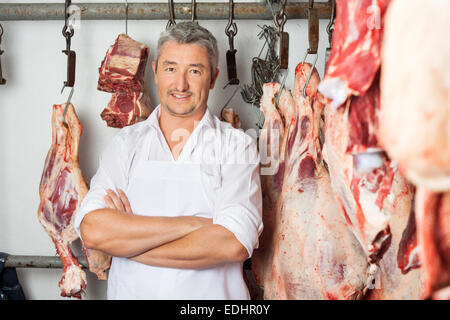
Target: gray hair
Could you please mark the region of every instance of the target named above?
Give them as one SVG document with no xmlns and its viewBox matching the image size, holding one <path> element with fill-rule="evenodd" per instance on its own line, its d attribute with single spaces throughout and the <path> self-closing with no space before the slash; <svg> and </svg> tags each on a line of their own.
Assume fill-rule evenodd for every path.
<svg viewBox="0 0 450 320">
<path fill-rule="evenodd" d="M 161 51 L 164 44 L 169 41 L 174 41 L 181 44 L 196 44 L 202 46 L 207 50 L 211 67 L 211 78 L 213 78 L 218 65 L 219 55 L 216 38 L 212 35 L 210 31 L 205 28 L 200 26 L 197 22 L 185 21 L 176 24 L 161 33 L 158 41 L 156 55 L 156 68 Z"/>
</svg>

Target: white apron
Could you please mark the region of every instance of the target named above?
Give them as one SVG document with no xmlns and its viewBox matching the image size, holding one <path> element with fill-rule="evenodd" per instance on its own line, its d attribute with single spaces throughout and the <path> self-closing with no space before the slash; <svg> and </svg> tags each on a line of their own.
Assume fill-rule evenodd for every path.
<svg viewBox="0 0 450 320">
<path fill-rule="evenodd" d="M 146 142 L 139 158 L 135 159 L 136 163 L 125 192 L 129 200 L 134 214 L 150 216 L 175 216 L 190 215 L 211 218 L 214 211 L 214 199 L 220 186 L 220 165 L 203 165 L 199 163 L 190 163 L 175 161 L 155 161 L 149 160 L 148 152 L 151 140 L 157 139 L 155 130 L 147 134 Z M 199 270 L 156 267 L 143 264 L 125 258 L 113 257 L 108 279 L 108 288 L 107 293 L 108 299 L 250 299 L 249 293 L 243 278 L 242 263 L 229 263 L 211 268 Z"/>
</svg>

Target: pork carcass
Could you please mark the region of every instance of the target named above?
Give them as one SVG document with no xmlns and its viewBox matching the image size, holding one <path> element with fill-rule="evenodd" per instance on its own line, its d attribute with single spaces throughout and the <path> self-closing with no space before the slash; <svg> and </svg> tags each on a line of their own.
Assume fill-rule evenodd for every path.
<svg viewBox="0 0 450 320">
<path fill-rule="evenodd" d="M 73 105 L 69 104 L 65 117 L 66 125 L 62 120 L 65 105 L 54 105 L 52 119 L 52 144 L 45 160 L 44 169 L 41 178 L 39 192 L 41 200 L 38 211 L 38 219 L 55 244 L 57 252 L 63 262 L 63 275 L 59 285 L 62 296 L 81 298 L 81 293 L 86 287 L 86 275 L 71 251 L 70 244 L 79 237 L 73 227 L 73 222 L 75 218 L 75 213 L 88 191 L 87 185 L 82 174 L 78 160 L 79 143 L 82 131 L 82 127 L 76 115 Z M 110 257 L 101 252 L 93 250 L 87 250 L 83 247 L 90 271 L 94 272 L 99 279 L 106 279 L 106 271 L 110 265 Z"/>
<path fill-rule="evenodd" d="M 278 108 L 273 104 L 281 86 L 275 83 L 265 84 L 261 105 L 265 116 L 265 123 L 260 138 L 260 145 L 267 144 L 272 164 L 276 171 L 262 173 L 264 230 L 260 240 L 259 248 L 253 253 L 252 264 L 257 282 L 264 288 L 264 299 L 352 299 L 361 297 L 367 283 L 367 261 L 360 245 L 348 227 L 332 192 L 328 173 L 322 159 L 319 137 L 321 117 L 323 106 L 316 98 L 319 77 L 315 68 L 306 91 L 307 99 L 302 98 L 302 89 L 311 68 L 309 64 L 299 64 L 296 69 L 294 91 L 294 98 L 284 88 L 281 94 Z"/>
<path fill-rule="evenodd" d="M 417 239 L 425 285 L 424 298 L 450 299 L 450 94 L 450 77 L 448 73 L 450 66 L 450 44 L 442 39 L 450 28 L 448 13 L 450 9 L 450 2 L 443 0 L 430 0 L 425 7 L 417 0 L 409 1 L 394 1 L 386 14 L 386 32 L 383 43 L 382 56 L 381 101 L 379 139 L 391 158 L 397 162 L 400 170 L 417 188 L 415 204 Z M 411 25 L 411 18 L 420 14 L 421 18 Z M 417 73 L 417 66 L 420 66 L 420 77 Z"/>
<path fill-rule="evenodd" d="M 126 92 L 131 93 L 144 91 L 144 85 L 143 80 L 149 52 L 149 48 L 145 45 L 134 40 L 130 37 L 124 34 L 120 34 L 113 45 L 109 48 L 105 57 L 101 64 L 99 71 L 98 90 L 114 93 L 115 92 Z"/>
<path fill-rule="evenodd" d="M 106 121 L 108 126 L 111 127 L 121 128 L 145 119 L 149 116 L 153 109 L 148 95 L 142 92 L 127 93 L 123 92 L 114 93 L 108 105 L 101 113 L 101 118 Z"/>
</svg>

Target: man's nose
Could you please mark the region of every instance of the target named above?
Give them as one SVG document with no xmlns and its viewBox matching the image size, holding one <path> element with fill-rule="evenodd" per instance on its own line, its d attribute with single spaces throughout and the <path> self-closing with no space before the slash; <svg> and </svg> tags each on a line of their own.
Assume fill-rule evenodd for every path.
<svg viewBox="0 0 450 320">
<path fill-rule="evenodd" d="M 177 74 L 175 86 L 176 84 L 176 90 L 182 92 L 182 91 L 186 91 L 189 87 L 187 79 L 187 76 L 185 72 L 180 72 Z"/>
</svg>

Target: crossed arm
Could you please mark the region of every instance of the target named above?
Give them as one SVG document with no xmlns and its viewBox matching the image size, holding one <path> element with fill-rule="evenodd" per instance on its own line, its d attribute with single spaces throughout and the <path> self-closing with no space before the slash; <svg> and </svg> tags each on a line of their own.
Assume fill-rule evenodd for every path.
<svg viewBox="0 0 450 320">
<path fill-rule="evenodd" d="M 154 217 L 133 215 L 129 202 L 124 192 L 119 189 L 117 195 L 113 190 L 108 190 L 104 200 L 109 207 L 92 211 L 85 216 L 81 224 L 81 233 L 84 244 L 87 248 L 100 250 L 113 256 L 126 257 L 138 262 L 154 266 L 195 269 L 206 268 L 222 263 L 232 261 L 243 261 L 248 258 L 248 253 L 244 246 L 238 241 L 232 232 L 220 225 L 212 224 L 212 219 L 191 216 L 169 217 Z"/>
</svg>

